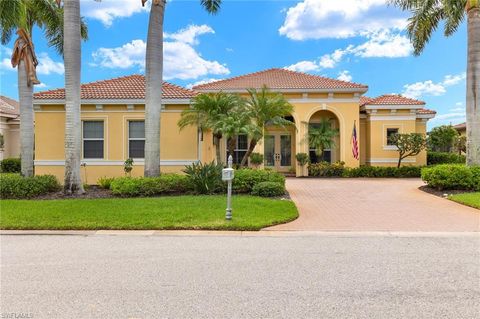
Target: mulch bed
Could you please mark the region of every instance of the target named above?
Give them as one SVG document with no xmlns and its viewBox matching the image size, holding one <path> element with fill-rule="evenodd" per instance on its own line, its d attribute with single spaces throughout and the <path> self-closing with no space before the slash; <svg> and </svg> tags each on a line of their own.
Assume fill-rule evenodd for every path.
<svg viewBox="0 0 480 319">
<path fill-rule="evenodd" d="M 461 190 L 440 190 L 429 187 L 425 185 L 426 186 L 420 186 L 419 189 L 427 193 L 440 197 L 444 198 L 446 197 L 445 194 L 450 195 L 460 194 L 465 193 L 473 192 L 475 191 Z"/>
<path fill-rule="evenodd" d="M 60 191 L 39 196 L 31 199 L 38 200 L 44 200 L 65 199 L 90 199 L 107 198 L 111 198 L 115 197 L 110 190 L 101 188 L 97 186 L 90 186 L 86 189 L 84 194 L 78 194 L 68 195 Z"/>
</svg>

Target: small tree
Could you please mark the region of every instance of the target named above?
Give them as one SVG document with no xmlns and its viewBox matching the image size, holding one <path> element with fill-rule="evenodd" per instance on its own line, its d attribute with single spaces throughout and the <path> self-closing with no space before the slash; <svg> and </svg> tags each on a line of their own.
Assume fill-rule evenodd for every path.
<svg viewBox="0 0 480 319">
<path fill-rule="evenodd" d="M 250 158 L 250 163 L 256 168 L 263 163 L 264 159 L 264 155 L 259 153 L 257 153 L 253 152 L 255 153 L 251 153 Z"/>
<path fill-rule="evenodd" d="M 425 136 L 421 134 L 417 133 L 412 133 L 408 134 L 395 134 L 391 136 L 390 141 L 393 145 L 397 147 L 399 154 L 398 164 L 397 167 L 399 168 L 403 159 L 410 156 L 415 156 L 419 154 L 423 150 L 426 148 L 427 142 Z"/>
<path fill-rule="evenodd" d="M 309 155 L 306 153 L 297 153 L 296 155 L 296 159 L 299 165 L 301 166 L 302 170 L 302 175 L 303 177 L 303 173 L 305 165 L 307 165 L 310 161 Z"/>
<path fill-rule="evenodd" d="M 458 137 L 458 132 L 450 125 L 443 125 L 433 128 L 432 130 L 428 135 L 428 144 L 431 149 L 435 151 L 445 152 L 449 152 L 451 151 L 456 138 Z"/>
<path fill-rule="evenodd" d="M 457 154 L 462 155 L 462 153 L 466 153 L 466 143 L 467 139 L 466 136 L 460 136 L 460 135 L 456 137 L 454 143 L 454 149 L 459 153 Z"/>
</svg>

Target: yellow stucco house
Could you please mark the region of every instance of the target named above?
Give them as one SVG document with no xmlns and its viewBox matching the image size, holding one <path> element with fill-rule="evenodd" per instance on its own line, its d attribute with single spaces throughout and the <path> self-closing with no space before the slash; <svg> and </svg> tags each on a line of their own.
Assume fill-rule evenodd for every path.
<svg viewBox="0 0 480 319">
<path fill-rule="evenodd" d="M 221 91 L 245 94 L 248 88 L 261 88 L 264 84 L 273 91 L 281 92 L 294 107 L 294 112 L 288 118 L 296 124 L 288 129 L 266 127 L 264 140 L 256 146 L 255 152 L 264 153 L 265 161 L 264 166 L 280 171 L 296 171 L 298 176 L 302 173 L 296 163 L 295 153 L 311 153 L 313 161 L 317 160 L 305 139 L 309 127 L 319 123 L 322 118 L 329 118 L 339 131 L 334 148 L 325 151 L 322 161 L 344 161 L 349 168 L 361 165 L 394 166 L 397 160 L 397 151 L 388 142 L 389 134 L 415 132 L 425 134 L 427 121 L 435 116 L 435 112 L 424 108 L 426 103 L 396 95 L 385 95 L 375 98 L 365 97 L 369 86 L 281 69 L 271 69 L 202 85 L 188 89 L 164 82 L 161 127 L 161 171 L 166 172 L 179 172 L 187 165 L 197 161 L 208 162 L 214 160 L 215 152 L 212 135 L 208 132 L 203 133 L 193 126 L 180 131 L 177 124 L 183 110 L 189 107 L 191 100 L 196 94 Z M 134 158 L 133 176 L 143 175 L 145 81 L 142 75 L 133 75 L 102 81 L 83 84 L 81 93 L 82 143 L 82 177 L 89 183 L 95 183 L 101 176 L 123 176 L 123 163 L 128 158 Z M 35 120 L 35 174 L 54 174 L 62 181 L 64 170 L 64 88 L 36 93 L 34 98 Z M 239 162 L 248 147 L 248 136 L 238 136 L 234 157 Z M 403 160 L 408 165 L 426 165 L 426 153 L 422 152 L 417 156 Z M 352 149 L 352 133 L 355 124 L 360 158 L 355 158 Z M 226 157 L 226 143 L 224 139 L 221 153 Z"/>
</svg>

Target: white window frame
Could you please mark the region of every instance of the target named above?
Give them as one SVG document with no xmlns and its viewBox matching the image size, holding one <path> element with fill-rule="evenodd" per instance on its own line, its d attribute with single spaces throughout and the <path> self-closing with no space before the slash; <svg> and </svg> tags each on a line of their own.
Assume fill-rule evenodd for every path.
<svg viewBox="0 0 480 319">
<path fill-rule="evenodd" d="M 101 119 L 82 119 L 82 124 L 81 128 L 82 128 L 81 134 L 82 138 L 82 159 L 87 160 L 92 160 L 105 159 L 105 153 L 106 149 L 105 144 L 105 120 Z M 103 128 L 103 138 L 85 138 L 84 135 L 84 123 L 87 122 L 102 122 Z M 103 152 L 102 157 L 98 157 L 92 158 L 94 157 L 85 158 L 85 146 L 85 141 L 102 141 L 103 143 Z"/>
<path fill-rule="evenodd" d="M 130 122 L 143 122 L 144 124 L 144 129 L 145 127 L 145 120 L 143 119 L 128 119 L 127 122 L 127 158 L 131 158 L 130 155 L 130 141 L 144 141 L 144 149 L 145 147 L 145 137 L 143 138 L 131 138 L 130 135 Z M 137 157 L 131 159 L 135 160 L 144 160 L 145 156 L 141 157 Z"/>
</svg>

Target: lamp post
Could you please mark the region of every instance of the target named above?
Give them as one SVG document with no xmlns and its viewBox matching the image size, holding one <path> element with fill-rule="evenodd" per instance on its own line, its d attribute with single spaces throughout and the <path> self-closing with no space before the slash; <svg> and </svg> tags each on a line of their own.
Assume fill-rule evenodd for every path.
<svg viewBox="0 0 480 319">
<path fill-rule="evenodd" d="M 222 179 L 223 181 L 227 181 L 227 201 L 226 216 L 226 220 L 231 220 L 232 218 L 231 198 L 232 190 L 232 181 L 234 177 L 234 170 L 232 167 L 233 163 L 233 159 L 232 155 L 229 155 L 228 160 L 228 168 L 224 168 L 222 171 Z"/>
</svg>

